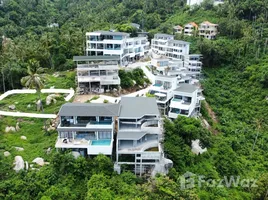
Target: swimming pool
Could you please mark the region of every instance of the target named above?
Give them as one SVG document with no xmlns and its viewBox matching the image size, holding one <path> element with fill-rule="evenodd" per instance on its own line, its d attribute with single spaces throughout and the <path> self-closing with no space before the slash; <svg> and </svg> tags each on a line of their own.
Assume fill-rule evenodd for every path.
<svg viewBox="0 0 268 200">
<path fill-rule="evenodd" d="M 93 140 L 91 144 L 91 145 L 95 146 L 93 145 L 97 146 L 95 145 L 102 146 L 109 146 L 111 142 L 111 140 Z"/>
</svg>

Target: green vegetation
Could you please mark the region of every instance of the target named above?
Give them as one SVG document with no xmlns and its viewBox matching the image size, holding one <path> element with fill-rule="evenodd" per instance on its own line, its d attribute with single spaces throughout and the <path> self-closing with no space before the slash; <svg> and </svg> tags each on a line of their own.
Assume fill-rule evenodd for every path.
<svg viewBox="0 0 268 200">
<path fill-rule="evenodd" d="M 108 103 L 110 102 L 106 99 L 104 99 L 103 103 Z"/>
<path fill-rule="evenodd" d="M 38 98 L 37 94 L 14 94 L 16 95 L 11 95 L 0 101 L 0 110 L 9 111 L 10 111 L 8 107 L 8 106 L 13 105 L 17 106 L 16 107 L 15 111 L 21 112 L 38 113 L 37 110 L 36 101 L 37 103 Z M 49 114 L 57 113 L 60 109 L 61 105 L 65 103 L 64 96 L 60 93 L 57 98 L 56 96 L 55 98 L 57 102 L 54 104 L 52 101 L 50 105 L 46 105 L 46 97 L 50 94 L 40 94 L 44 109 L 44 113 Z"/>
<path fill-rule="evenodd" d="M 44 135 L 42 120 L 21 119 L 21 131 L 14 133 L 4 133 L 5 126 L 16 124 L 16 119 L 1 116 L 0 125 L 0 199 L 7 199 L 164 199 L 254 199 L 258 200 L 267 198 L 268 145 L 267 120 L 268 107 L 267 94 L 268 79 L 267 70 L 267 45 L 268 31 L 267 14 L 268 6 L 267 1 L 253 0 L 228 1 L 222 5 L 215 7 L 208 1 L 190 10 L 182 0 L 123 0 L 111 0 L 48 1 L 5 0 L 0 9 L 0 34 L 11 39 L 4 38 L 0 50 L 0 91 L 21 87 L 20 79 L 27 75 L 27 67 L 30 60 L 35 59 L 40 63 L 40 67 L 47 68 L 49 74 L 59 71 L 74 69 L 73 55 L 83 55 L 85 32 L 101 29 L 107 30 L 111 28 L 136 34 L 136 30 L 129 26 L 129 22 L 140 23 L 149 34 L 150 39 L 155 32 L 172 33 L 172 25 L 183 24 L 192 21 L 199 23 L 206 20 L 219 24 L 219 35 L 216 40 L 212 41 L 201 38 L 176 35 L 176 39 L 181 39 L 191 42 L 191 53 L 202 53 L 205 68 L 203 84 L 206 100 L 216 114 L 218 123 L 214 122 L 208 110 L 202 108 L 203 115 L 218 133 L 212 134 L 201 126 L 200 121 L 181 117 L 173 122 L 165 121 L 165 154 L 174 161 L 174 166 L 167 177 L 158 176 L 147 181 L 137 178 L 128 172 L 118 176 L 112 172 L 112 162 L 104 156 L 89 159 L 81 158 L 76 160 L 68 154 L 58 154 L 53 150 L 52 154 L 46 155 L 44 150 L 55 145 L 56 134 Z M 187 171 L 214 179 L 219 179 L 231 175 L 257 179 L 258 188 L 226 187 L 221 188 L 203 187 L 181 191 L 179 177 Z M 28 162 L 39 156 L 51 163 L 37 171 L 22 172 L 15 174 L 12 169 L 14 155 L 22 155 Z M 123 89 L 138 87 L 144 87 L 144 83 L 149 83 L 140 69 L 131 71 L 119 70 Z M 75 72 L 59 72 L 59 76 L 48 75 L 44 83 L 45 87 L 68 88 L 75 87 Z M 11 95 L 1 107 L 17 101 L 17 109 L 24 110 L 28 102 L 32 104 L 37 98 L 28 94 L 23 100 Z M 200 139 L 202 145 L 208 148 L 208 152 L 201 155 L 191 154 L 190 147 L 192 139 Z M 59 108 L 51 104 L 51 108 L 44 105 L 44 112 L 53 113 Z M 25 152 L 16 152 L 12 147 L 16 145 L 25 148 Z M 1 155 L 8 149 L 13 155 L 5 158 Z M 27 136 L 28 140 L 20 141 L 21 134 Z M 47 27 L 53 23 L 58 23 L 59 27 Z"/>
<path fill-rule="evenodd" d="M 131 71 L 121 70 L 119 70 L 119 76 L 121 80 L 121 86 L 123 89 L 127 89 L 131 88 L 135 86 L 137 87 L 138 86 L 144 87 L 144 85 L 151 83 L 144 73 L 142 69 L 138 68 L 135 69 Z"/>
<path fill-rule="evenodd" d="M 146 93 L 146 97 L 155 97 L 155 95 L 154 94 Z"/>
<path fill-rule="evenodd" d="M 76 87 L 75 79 L 76 73 L 75 71 L 63 71 L 65 72 L 61 72 L 51 73 L 47 74 L 44 82 L 44 87 L 46 88 L 55 87 L 55 89 L 68 89 L 72 88 L 75 89 Z"/>
<path fill-rule="evenodd" d="M 87 101 L 86 102 L 86 103 L 90 103 L 92 100 L 96 100 L 99 99 L 99 96 L 97 95 L 93 97 Z"/>
</svg>

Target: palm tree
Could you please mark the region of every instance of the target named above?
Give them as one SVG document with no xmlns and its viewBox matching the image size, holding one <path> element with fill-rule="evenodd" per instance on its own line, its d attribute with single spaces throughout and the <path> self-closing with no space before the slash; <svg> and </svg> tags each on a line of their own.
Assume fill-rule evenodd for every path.
<svg viewBox="0 0 268 200">
<path fill-rule="evenodd" d="M 42 113 L 44 113 L 43 104 L 42 105 L 41 94 L 41 89 L 43 88 L 44 84 L 45 75 L 44 72 L 44 68 L 41 68 L 39 62 L 37 61 L 38 60 L 32 59 L 30 60 L 28 65 L 27 68 L 28 75 L 22 78 L 21 80 L 21 84 L 27 88 L 34 88 L 37 90 L 38 96 L 40 102 L 40 106 Z M 46 133 L 47 133 L 47 128 L 46 121 L 44 118 L 44 125 Z"/>
<path fill-rule="evenodd" d="M 40 67 L 39 63 L 37 60 L 33 59 L 31 59 L 28 64 L 27 69 L 28 75 L 22 78 L 21 80 L 21 84 L 27 88 L 33 88 L 37 90 L 38 95 L 39 99 L 41 102 L 41 109 L 43 113 L 43 107 L 41 99 L 41 89 L 43 88 L 44 84 L 45 74 L 43 73 L 44 71 L 44 69 Z"/>
</svg>

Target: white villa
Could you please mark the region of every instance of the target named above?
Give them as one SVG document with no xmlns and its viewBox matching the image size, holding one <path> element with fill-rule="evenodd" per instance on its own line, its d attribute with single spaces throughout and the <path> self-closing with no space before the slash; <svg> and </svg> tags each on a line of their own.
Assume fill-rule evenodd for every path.
<svg viewBox="0 0 268 200">
<path fill-rule="evenodd" d="M 85 94 L 92 92 L 98 93 L 102 93 L 106 90 L 111 86 L 119 86 L 120 84 L 120 79 L 118 75 L 120 58 L 119 56 L 74 56 L 73 60 L 78 63 L 77 64 L 77 78 L 78 86 L 80 90 L 80 93 Z"/>
<path fill-rule="evenodd" d="M 184 26 L 184 35 L 193 36 L 195 35 L 197 30 L 198 30 L 198 26 L 195 22 L 191 22 L 185 25 Z"/>
<path fill-rule="evenodd" d="M 198 88 L 194 85 L 183 83 L 184 84 L 179 84 L 179 87 L 173 91 L 173 97 L 171 100 L 170 106 L 170 110 L 168 116 L 168 117 L 172 119 L 176 119 L 179 115 L 188 117 L 193 116 L 197 113 L 199 112 L 201 103 L 200 100 L 204 100 L 198 96 L 199 92 Z"/>
<path fill-rule="evenodd" d="M 115 170 L 120 174 L 122 165 L 127 165 L 129 170 L 134 170 L 135 174 L 141 175 L 145 173 L 154 174 L 157 172 L 162 173 L 166 173 L 169 167 L 172 166 L 172 162 L 164 157 L 161 141 L 163 137 L 161 120 L 160 119 L 160 114 L 154 98 L 134 97 L 122 97 L 120 104 L 121 105 L 118 120 L 118 129 L 116 147 L 116 155 Z"/>
<path fill-rule="evenodd" d="M 188 42 L 178 40 L 174 40 L 174 36 L 173 35 L 163 34 L 155 34 L 153 39 L 152 40 L 151 44 L 152 52 L 157 55 L 160 56 L 165 56 L 172 59 L 179 60 L 183 60 L 185 55 L 188 55 L 189 53 L 189 47 L 190 43 Z"/>
<path fill-rule="evenodd" d="M 202 69 L 202 65 L 203 65 L 201 61 L 202 57 L 202 55 L 198 54 L 188 54 L 190 55 L 186 55 L 185 58 L 184 63 L 184 67 L 188 69 L 186 70 L 193 73 L 191 74 L 198 75 L 200 74 Z"/>
<path fill-rule="evenodd" d="M 218 24 L 214 24 L 208 21 L 206 21 L 202 22 L 199 26 L 199 36 L 209 39 L 215 39 L 217 34 L 218 34 Z"/>
<path fill-rule="evenodd" d="M 108 155 L 112 155 L 114 135 L 115 121 L 115 117 L 118 116 L 119 110 L 119 104 L 104 104 L 90 103 L 86 104 L 78 103 L 67 103 L 62 106 L 59 112 L 59 116 L 60 122 L 57 128 L 58 134 L 58 138 L 55 147 L 58 149 L 71 149 L 78 152 L 82 155 L 96 155 L 100 154 Z"/>
<path fill-rule="evenodd" d="M 130 34 L 126 33 L 119 32 L 105 31 L 97 31 L 91 32 L 86 33 L 86 50 L 87 56 L 120 56 L 120 65 L 127 65 L 130 61 L 139 59 L 148 53 L 149 49 L 149 43 L 146 37 L 138 37 L 130 38 Z"/>
<path fill-rule="evenodd" d="M 135 97 L 122 97 L 121 102 L 117 104 L 91 103 L 68 103 L 63 105 L 59 112 L 59 118 L 60 122 L 57 128 L 58 134 L 58 138 L 55 145 L 56 149 L 70 149 L 79 153 L 84 156 L 94 156 L 99 154 L 103 154 L 109 156 L 116 155 L 114 170 L 121 174 L 121 165 L 128 165 L 127 169 L 132 171 L 139 175 L 146 173 L 154 176 L 157 173 L 167 173 L 169 168 L 172 167 L 172 161 L 165 158 L 161 142 L 163 138 L 162 122 L 155 98 Z M 115 138 L 117 148 L 113 148 Z"/>
<path fill-rule="evenodd" d="M 173 27 L 173 30 L 175 34 L 177 33 L 178 34 L 182 34 L 183 32 L 183 27 L 179 25 L 177 25 Z"/>
<path fill-rule="evenodd" d="M 171 76 L 157 75 L 159 76 L 155 76 L 155 82 L 149 89 L 149 93 L 155 95 L 157 104 L 160 111 L 162 115 L 168 115 L 169 107 L 171 98 L 173 97 L 173 90 L 177 89 L 178 79 L 176 76 Z"/>
</svg>

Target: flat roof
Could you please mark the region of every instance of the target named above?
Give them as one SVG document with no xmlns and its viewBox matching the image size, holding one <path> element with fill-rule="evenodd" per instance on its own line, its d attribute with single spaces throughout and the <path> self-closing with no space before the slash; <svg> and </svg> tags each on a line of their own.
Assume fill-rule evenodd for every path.
<svg viewBox="0 0 268 200">
<path fill-rule="evenodd" d="M 145 115 L 155 115 L 159 116 L 159 111 L 157 106 L 156 99 L 151 97 L 150 98 L 144 97 L 122 97 L 121 100 L 120 104 L 121 106 L 119 113 L 119 117 L 122 118 L 140 118 L 144 116 Z"/>
<path fill-rule="evenodd" d="M 190 44 L 190 43 L 185 41 L 179 40 L 169 40 L 168 43 L 182 44 Z"/>
<path fill-rule="evenodd" d="M 169 37 L 174 37 L 174 35 L 168 34 L 156 33 L 158 34 L 153 35 L 156 36 Z"/>
<path fill-rule="evenodd" d="M 92 33 L 99 33 L 105 35 L 116 35 L 120 36 L 123 35 L 127 36 L 130 34 L 128 33 L 122 32 L 118 32 L 108 31 L 98 30 L 100 31 L 95 31 Z"/>
<path fill-rule="evenodd" d="M 180 86 L 173 91 L 175 91 L 188 93 L 192 93 L 196 91 L 197 89 L 197 87 L 193 85 L 184 83 L 178 85 Z"/>
<path fill-rule="evenodd" d="M 59 113 L 60 116 L 106 116 L 111 117 L 118 116 L 119 110 L 120 110 L 120 106 L 119 104 L 93 103 L 67 103 L 63 105 L 60 110 Z"/>
<path fill-rule="evenodd" d="M 132 131 L 134 132 L 120 131 L 117 134 L 117 139 L 123 140 L 121 139 L 130 140 L 138 140 L 144 136 L 145 135 L 147 134 L 144 132 L 138 132 L 138 131 L 136 132 Z"/>
<path fill-rule="evenodd" d="M 120 60 L 120 56 L 74 56 L 73 59 L 73 61 L 105 61 L 103 60 L 108 61 L 116 61 L 114 60 L 118 61 Z"/>
<path fill-rule="evenodd" d="M 178 78 L 175 76 L 161 75 L 156 75 L 155 78 L 159 77 L 160 78 L 164 78 L 171 79 Z"/>
</svg>

